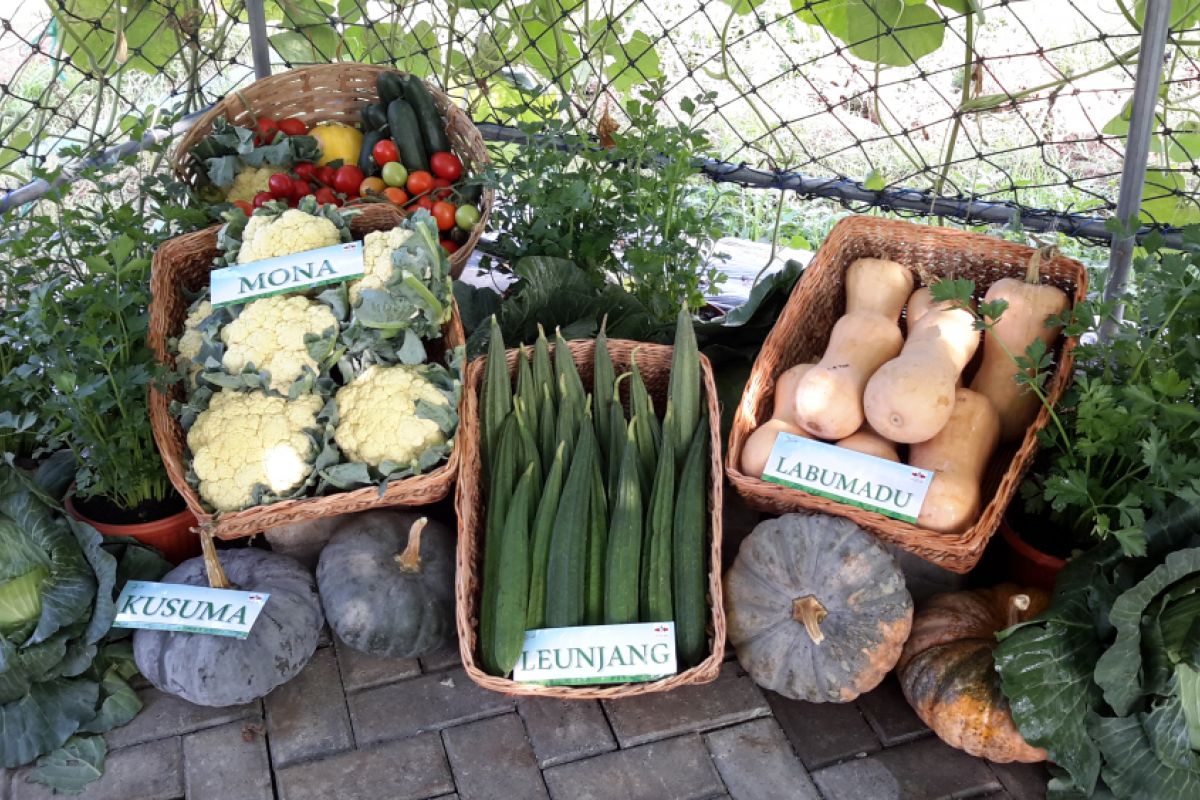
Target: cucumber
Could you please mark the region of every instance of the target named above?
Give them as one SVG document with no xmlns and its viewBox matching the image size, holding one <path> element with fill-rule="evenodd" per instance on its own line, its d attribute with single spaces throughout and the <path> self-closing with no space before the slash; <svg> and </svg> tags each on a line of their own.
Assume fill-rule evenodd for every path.
<svg viewBox="0 0 1200 800">
<path fill-rule="evenodd" d="M 482 582 L 483 588 L 480 615 L 480 641 L 492 641 L 495 631 L 497 594 L 495 590 L 499 577 L 500 545 L 513 490 L 515 475 L 515 465 L 519 463 L 520 439 L 516 415 L 508 414 L 501 427 L 488 495 L 483 546 L 484 564 Z M 485 668 L 493 672 L 496 665 L 485 662 Z"/>
<path fill-rule="evenodd" d="M 673 619 L 671 552 L 675 486 L 675 461 L 672 437 L 664 435 L 647 510 L 642 554 L 639 614 L 642 622 L 663 622 Z M 664 419 L 664 431 L 673 421 L 673 405 L 669 401 Z"/>
<path fill-rule="evenodd" d="M 372 154 L 373 149 L 377 143 L 387 138 L 386 132 L 382 130 L 368 130 L 364 135 L 357 166 L 365 176 L 377 175 L 380 171 L 380 167 L 375 161 Z"/>
<path fill-rule="evenodd" d="M 416 115 L 409 103 L 403 99 L 396 99 L 389 104 L 387 114 L 388 125 L 392 139 L 396 143 L 402 164 L 410 171 L 429 171 L 428 155 L 423 144 Z"/>
<path fill-rule="evenodd" d="M 376 80 L 376 86 L 381 105 L 387 106 L 391 102 L 403 96 L 403 77 L 400 72 L 392 71 L 380 72 Z"/>
<path fill-rule="evenodd" d="M 707 416 L 702 415 L 683 463 L 673 517 L 672 565 L 673 569 L 673 605 L 678 659 L 682 667 L 691 667 L 701 662 L 707 655 L 706 623 L 708 614 L 706 602 L 706 568 L 708 501 L 707 494 L 709 429 Z"/>
<path fill-rule="evenodd" d="M 546 579 L 550 542 L 566 470 L 565 447 L 560 445 L 546 474 L 546 479 L 532 525 L 530 559 L 529 594 L 526 617 L 526 628 L 531 629 L 545 628 L 546 601 Z"/>
<path fill-rule="evenodd" d="M 643 512 L 637 450 L 633 435 L 637 420 L 635 416 L 626 430 L 626 440 L 609 526 L 605 572 L 604 624 L 634 623 L 638 621 L 641 544 L 643 531 Z"/>
<path fill-rule="evenodd" d="M 523 647 L 528 598 L 529 570 L 529 535 L 530 513 L 535 485 L 535 474 L 532 464 L 519 480 L 507 512 L 500 539 L 497 578 L 490 590 L 494 594 L 495 620 L 489 639 L 481 636 L 481 652 L 484 664 L 490 666 L 493 674 L 503 676 L 511 672 L 520 656 Z M 488 592 L 490 587 L 485 586 L 483 591 Z"/>
<path fill-rule="evenodd" d="M 582 624 L 585 614 L 586 564 L 591 488 L 596 455 L 594 434 L 591 425 L 582 425 L 579 436 L 555 517 L 549 551 L 546 584 L 546 627 L 568 627 Z"/>
<path fill-rule="evenodd" d="M 437 109 L 431 94 L 422 80 L 413 74 L 408 74 L 403 81 L 404 95 L 416 114 L 420 132 L 428 153 L 450 152 L 451 147 L 442 118 Z"/>
<path fill-rule="evenodd" d="M 379 103 L 374 103 L 364 106 L 361 116 L 364 131 L 373 131 L 386 129 L 387 125 L 386 103 L 381 102 Z"/>
<path fill-rule="evenodd" d="M 602 623 L 604 614 L 605 566 L 608 533 L 607 504 L 603 480 L 601 476 L 599 459 L 595 459 L 591 486 L 585 596 L 585 624 L 594 625 Z"/>
</svg>

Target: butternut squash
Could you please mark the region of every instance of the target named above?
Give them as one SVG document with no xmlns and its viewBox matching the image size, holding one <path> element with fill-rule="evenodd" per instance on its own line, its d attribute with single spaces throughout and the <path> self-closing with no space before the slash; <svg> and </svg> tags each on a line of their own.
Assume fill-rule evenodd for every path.
<svg viewBox="0 0 1200 800">
<path fill-rule="evenodd" d="M 818 438 L 836 440 L 849 436 L 861 427 L 864 417 L 862 397 L 864 389 L 872 375 L 882 364 L 895 357 L 903 345 L 903 339 L 895 320 L 881 314 L 868 311 L 856 311 L 843 316 L 834 324 L 823 358 L 799 380 L 796 391 L 796 419 L 800 426 Z"/>
<path fill-rule="evenodd" d="M 881 314 L 894 322 L 898 321 L 902 309 L 913 290 L 914 282 L 913 273 L 906 267 L 894 261 L 875 258 L 863 258 L 855 261 L 848 267 L 845 280 L 846 292 L 846 314 L 865 311 Z"/>
<path fill-rule="evenodd" d="M 974 327 L 974 316 L 969 311 L 944 303 L 933 305 L 909 329 L 909 336 L 898 356 L 879 367 L 866 384 L 863 397 L 865 417 L 878 433 L 893 442 L 914 443 L 930 440 L 946 425 L 954 408 L 955 389 L 961 373 L 978 348 L 980 333 Z M 930 304 L 927 287 L 914 292 L 910 307 Z"/>
<path fill-rule="evenodd" d="M 974 390 L 960 388 L 956 391 L 953 411 L 948 422 L 938 434 L 928 441 L 912 445 L 908 459 L 912 466 L 935 472 L 918 517 L 918 526 L 945 533 L 959 533 L 970 527 L 978 518 L 981 502 L 980 484 L 989 460 L 998 443 L 1000 430 L 998 414 L 988 399 Z"/>
<path fill-rule="evenodd" d="M 983 357 L 970 388 L 982 394 L 990 400 L 999 413 L 1001 441 L 1007 442 L 1022 439 L 1041 407 L 1041 402 L 1035 393 L 1017 382 L 1020 370 L 1012 359 L 1024 354 L 1029 346 L 1039 339 L 1049 348 L 1058 336 L 1061 326 L 1045 324 L 1048 318 L 1060 315 L 1070 306 L 1067 296 L 1060 288 L 1039 282 L 1039 266 L 1044 256 L 1039 249 L 1032 257 L 1024 280 L 1005 278 L 994 283 L 985 294 L 985 301 L 1006 301 L 1009 305 L 990 330 L 985 333 Z"/>
<path fill-rule="evenodd" d="M 775 392 L 773 418 L 784 420 L 797 427 L 795 402 L 796 396 L 796 389 L 801 378 L 815 366 L 815 362 L 796 365 L 781 373 L 775 384 Z"/>
<path fill-rule="evenodd" d="M 836 446 L 859 452 L 894 462 L 901 461 L 895 444 L 880 435 L 868 426 L 864 426 L 860 430 L 837 442 Z"/>
<path fill-rule="evenodd" d="M 754 477 L 761 477 L 778 434 L 784 432 L 805 438 L 811 438 L 805 431 L 785 420 L 773 418 L 762 424 L 749 436 L 744 444 L 740 461 L 741 470 L 743 474 Z"/>
</svg>

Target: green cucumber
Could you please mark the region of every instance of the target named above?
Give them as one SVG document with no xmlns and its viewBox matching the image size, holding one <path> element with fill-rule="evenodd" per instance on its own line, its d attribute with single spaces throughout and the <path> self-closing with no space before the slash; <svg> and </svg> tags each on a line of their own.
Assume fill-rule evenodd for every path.
<svg viewBox="0 0 1200 800">
<path fill-rule="evenodd" d="M 555 452 L 552 463 L 547 471 L 545 482 L 532 526 L 531 560 L 526 625 L 527 629 L 539 629 L 545 627 L 546 601 L 546 580 L 550 542 L 563 485 L 566 468 L 564 446 L 560 445 Z"/>
<path fill-rule="evenodd" d="M 422 139 L 428 153 L 450 152 L 451 147 L 442 118 L 437 109 L 431 94 L 421 79 L 411 73 L 405 77 L 403 84 L 404 95 L 416 114 Z"/>
<path fill-rule="evenodd" d="M 641 544 L 642 540 L 643 512 L 637 451 L 634 433 L 636 417 L 630 423 L 626 432 L 626 440 L 616 492 L 612 500 L 613 506 L 610 518 L 605 569 L 604 623 L 609 625 L 638 622 Z"/>
<path fill-rule="evenodd" d="M 675 484 L 675 461 L 672 437 L 664 435 L 647 510 L 642 554 L 639 616 L 643 622 L 664 622 L 673 619 L 672 594 L 672 537 Z M 669 400 L 663 428 L 667 430 L 674 417 L 672 404 Z"/>
<path fill-rule="evenodd" d="M 698 348 L 690 314 L 684 306 L 678 315 L 667 398 L 673 405 L 675 412 L 673 424 L 665 427 L 664 434 L 669 430 L 677 459 L 681 462 L 685 455 L 701 416 L 701 381 Z"/>
<path fill-rule="evenodd" d="M 394 71 L 380 72 L 376 80 L 377 93 L 381 103 L 385 106 L 391 102 L 402 97 L 404 90 L 402 73 Z"/>
<path fill-rule="evenodd" d="M 695 666 L 707 656 L 706 624 L 708 615 L 706 600 L 706 578 L 708 510 L 707 483 L 709 467 L 709 429 L 707 416 L 702 415 L 683 463 L 673 517 L 672 565 L 673 569 L 673 601 L 678 661 L 683 668 Z"/>
<path fill-rule="evenodd" d="M 585 624 L 591 625 L 602 624 L 604 615 L 605 563 L 607 552 L 608 523 L 607 514 L 607 501 L 600 469 L 599 459 L 595 459 L 591 486 L 585 597 Z"/>
<path fill-rule="evenodd" d="M 382 130 L 368 130 L 364 135 L 357 166 L 365 176 L 377 175 L 380 171 L 379 165 L 375 162 L 372 152 L 376 144 L 388 138 L 386 133 Z"/>
<path fill-rule="evenodd" d="M 595 344 L 593 385 L 594 405 L 594 414 L 598 441 L 603 460 L 607 464 L 611 459 L 611 422 L 610 405 L 613 401 L 615 371 L 607 343 L 605 318 Z"/>
<path fill-rule="evenodd" d="M 532 464 L 519 480 L 507 512 L 499 545 L 497 581 L 490 587 L 485 585 L 484 592 L 494 593 L 495 621 L 489 638 L 480 638 L 484 665 L 491 665 L 493 675 L 504 676 L 511 672 L 523 649 L 528 597 L 529 573 L 529 529 L 532 498 L 537 482 Z"/>
<path fill-rule="evenodd" d="M 596 452 L 594 432 L 589 424 L 580 428 L 579 436 L 555 517 L 549 550 L 546 584 L 546 627 L 568 627 L 582 625 L 585 615 L 586 564 L 587 560 L 587 536 L 590 523 L 590 495 Z"/>
<path fill-rule="evenodd" d="M 365 131 L 384 131 L 387 127 L 386 103 L 381 102 L 379 103 L 374 103 L 364 106 L 361 115 L 362 124 Z"/>
<path fill-rule="evenodd" d="M 482 585 L 493 589 L 498 585 L 499 573 L 500 544 L 515 481 L 515 466 L 518 462 L 520 447 L 520 438 L 516 415 L 511 413 L 503 422 L 497 446 L 495 463 L 486 500 L 486 515 L 483 547 L 484 561 Z M 496 618 L 496 591 L 483 591 L 482 596 L 480 618 L 480 640 L 492 641 L 494 635 Z M 494 665 L 485 665 L 490 671 Z"/>
<path fill-rule="evenodd" d="M 423 144 L 417 118 L 410 104 L 405 99 L 397 99 L 388 104 L 387 117 L 390 134 L 398 149 L 401 162 L 410 172 L 416 170 L 429 171 L 428 155 Z"/>
<path fill-rule="evenodd" d="M 494 464 L 493 458 L 501 425 L 512 409 L 512 387 L 505 356 L 505 344 L 495 315 L 491 317 L 489 347 L 481 393 L 481 437 L 482 463 L 485 469 L 485 475 L 489 474 Z"/>
</svg>

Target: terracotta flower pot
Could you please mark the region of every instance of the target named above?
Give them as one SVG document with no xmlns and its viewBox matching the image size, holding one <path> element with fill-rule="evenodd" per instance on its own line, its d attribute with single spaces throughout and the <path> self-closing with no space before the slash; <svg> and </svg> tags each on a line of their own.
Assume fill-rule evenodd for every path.
<svg viewBox="0 0 1200 800">
<path fill-rule="evenodd" d="M 1006 515 L 1002 520 L 999 529 L 1007 550 L 1007 561 L 1008 579 L 1021 585 L 1037 587 L 1049 591 L 1053 591 L 1057 575 L 1067 563 L 1064 559 L 1046 553 L 1026 542 L 1010 524 Z"/>
<path fill-rule="evenodd" d="M 190 510 L 185 509 L 168 517 L 144 523 L 130 524 L 119 524 L 103 523 L 90 518 L 80 512 L 73 502 L 73 495 L 68 493 L 64 502 L 65 510 L 75 518 L 90 525 L 104 535 L 130 537 L 143 544 L 158 549 L 168 561 L 177 564 L 201 553 L 199 536 L 192 530 L 198 522 Z"/>
</svg>

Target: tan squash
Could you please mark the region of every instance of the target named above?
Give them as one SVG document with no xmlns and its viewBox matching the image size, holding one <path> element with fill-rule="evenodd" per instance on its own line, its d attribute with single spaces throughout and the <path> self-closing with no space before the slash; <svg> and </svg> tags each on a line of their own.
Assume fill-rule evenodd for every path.
<svg viewBox="0 0 1200 800">
<path fill-rule="evenodd" d="M 918 516 L 918 526 L 946 533 L 958 533 L 970 527 L 978 518 L 981 501 L 981 480 L 999 439 L 999 422 L 996 410 L 984 396 L 971 390 L 961 388 L 956 391 L 953 412 L 947 425 L 931 440 L 913 445 L 910 449 L 909 462 L 912 466 L 936 472 Z"/>
<path fill-rule="evenodd" d="M 913 290 L 914 282 L 913 273 L 906 267 L 894 261 L 875 258 L 863 258 L 855 261 L 848 267 L 845 280 L 846 292 L 846 314 L 864 311 L 880 314 L 896 322 L 902 310 Z"/>
<path fill-rule="evenodd" d="M 894 462 L 899 462 L 900 458 L 895 444 L 880 435 L 868 426 L 864 426 L 860 430 L 837 442 L 837 446 Z"/>
<path fill-rule="evenodd" d="M 863 395 L 863 407 L 866 419 L 877 432 L 891 441 L 910 444 L 930 440 L 945 426 L 954 408 L 954 395 L 961 373 L 978 348 L 981 333 L 974 328 L 974 315 L 966 310 L 942 303 L 932 306 L 909 327 L 909 336 L 898 356 L 881 365 L 868 380 Z M 909 306 L 929 305 L 927 287 L 916 291 Z"/>
<path fill-rule="evenodd" d="M 800 426 L 818 438 L 834 440 L 845 438 L 859 429 L 864 421 L 863 391 L 872 375 L 880 365 L 895 357 L 904 343 L 896 321 L 878 313 L 859 311 L 844 315 L 835 323 L 821 361 L 801 378 L 796 391 L 796 419 Z"/>
<path fill-rule="evenodd" d="M 747 439 L 743 447 L 740 462 L 741 471 L 748 476 L 761 477 L 778 434 L 784 432 L 805 438 L 811 438 L 805 431 L 785 420 L 772 418 L 756 429 Z"/>
<path fill-rule="evenodd" d="M 988 398 L 1000 415 L 1001 441 L 1007 442 L 1022 439 L 1041 408 L 1041 403 L 1036 394 L 1017 382 L 1019 370 L 1012 357 L 1023 355 L 1031 344 L 1040 339 L 1049 349 L 1059 334 L 1062 326 L 1046 324 L 1047 319 L 1061 315 L 1069 306 L 1067 295 L 1055 286 L 1039 283 L 1039 269 L 1043 258 L 1050 258 L 1054 255 L 1040 250 L 1032 256 L 1025 279 L 1005 278 L 994 283 L 985 294 L 985 301 L 1006 301 L 1009 305 L 994 325 L 985 335 L 982 361 L 970 387 Z"/>
<path fill-rule="evenodd" d="M 796 365 L 786 370 L 776 380 L 775 389 L 774 408 L 772 417 L 786 421 L 794 426 L 798 426 L 795 403 L 797 387 L 801 378 L 815 366 L 815 362 Z"/>
</svg>

